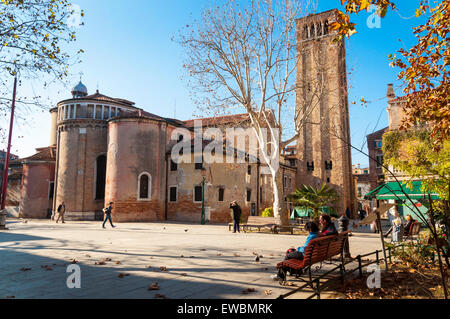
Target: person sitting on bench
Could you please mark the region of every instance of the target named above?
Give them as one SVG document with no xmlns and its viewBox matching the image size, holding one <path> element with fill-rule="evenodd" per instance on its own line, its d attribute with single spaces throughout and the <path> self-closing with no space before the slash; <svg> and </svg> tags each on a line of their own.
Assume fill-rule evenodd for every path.
<svg viewBox="0 0 450 319">
<path fill-rule="evenodd" d="M 319 236 L 326 236 L 333 235 L 337 235 L 338 233 L 334 224 L 331 220 L 331 217 L 327 214 L 324 213 L 320 215 L 319 223 L 321 224 L 322 228 L 322 230 Z"/>
<path fill-rule="evenodd" d="M 411 216 L 412 215 L 407 215 L 406 218 L 407 223 L 406 224 L 404 228 L 404 236 L 407 237 L 410 233 L 412 230 L 412 226 L 415 221 Z"/>
<path fill-rule="evenodd" d="M 309 234 L 304 245 L 300 247 L 298 247 L 296 251 L 294 248 L 291 248 L 287 251 L 285 256 L 285 260 L 294 259 L 303 260 L 304 256 L 304 252 L 310 241 L 314 239 L 319 237 L 319 229 L 317 225 L 313 222 L 308 222 L 305 224 L 305 228 L 309 233 Z M 284 274 L 279 270 L 277 274 L 271 275 L 272 280 L 277 280 L 281 279 L 284 280 L 285 278 Z"/>
<path fill-rule="evenodd" d="M 311 240 L 319 237 L 319 229 L 317 225 L 313 222 L 307 222 L 305 225 L 305 231 L 306 229 L 309 233 L 305 243 L 303 246 L 297 248 L 297 250 L 291 249 L 289 249 L 285 256 L 285 260 L 294 259 L 303 260 L 303 255 L 306 248 Z"/>
</svg>

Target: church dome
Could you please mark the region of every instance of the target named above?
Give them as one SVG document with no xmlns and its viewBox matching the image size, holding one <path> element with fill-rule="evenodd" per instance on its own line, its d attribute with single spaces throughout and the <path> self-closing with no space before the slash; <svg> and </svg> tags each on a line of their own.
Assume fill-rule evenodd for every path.
<svg viewBox="0 0 450 319">
<path fill-rule="evenodd" d="M 86 86 L 80 81 L 72 90 L 72 92 L 71 92 L 74 98 L 78 98 L 83 97 L 88 95 L 88 92 Z"/>
</svg>

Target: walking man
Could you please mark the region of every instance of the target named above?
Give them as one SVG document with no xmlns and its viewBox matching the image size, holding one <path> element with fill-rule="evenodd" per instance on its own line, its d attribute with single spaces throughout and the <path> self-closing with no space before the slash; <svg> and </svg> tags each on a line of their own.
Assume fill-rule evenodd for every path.
<svg viewBox="0 0 450 319">
<path fill-rule="evenodd" d="M 102 227 L 105 228 L 105 224 L 108 219 L 110 223 L 113 229 L 114 228 L 116 227 L 113 225 L 111 217 L 112 207 L 113 202 L 110 202 L 108 206 L 105 208 L 103 208 L 103 211 L 105 215 L 104 221 Z"/>
<path fill-rule="evenodd" d="M 240 232 L 239 225 L 241 214 L 241 209 L 239 205 L 238 205 L 236 201 L 232 201 L 230 205 L 230 209 L 232 210 L 233 220 L 233 233 Z"/>
<path fill-rule="evenodd" d="M 58 206 L 57 210 L 58 214 L 58 217 L 56 221 L 57 224 L 60 219 L 61 219 L 63 224 L 64 223 L 65 223 L 64 219 L 65 209 L 65 205 L 64 201 Z"/>
</svg>

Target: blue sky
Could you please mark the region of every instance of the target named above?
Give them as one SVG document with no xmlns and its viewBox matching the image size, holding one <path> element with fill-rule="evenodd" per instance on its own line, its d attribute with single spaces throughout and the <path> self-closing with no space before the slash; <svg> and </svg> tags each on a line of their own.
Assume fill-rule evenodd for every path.
<svg viewBox="0 0 450 319">
<path fill-rule="evenodd" d="M 171 38 L 212 2 L 208 0 L 167 0 L 163 1 L 149 0 L 73 0 L 74 4 L 78 5 L 85 11 L 84 26 L 78 30 L 78 40 L 70 49 L 75 51 L 81 48 L 85 51 L 82 57 L 82 63 L 73 67 L 71 71 L 74 75 L 69 79 L 66 88 L 61 83 L 45 91 L 40 89 L 38 83 L 24 83 L 19 89 L 19 96 L 29 96 L 37 94 L 50 99 L 52 105 L 63 99 L 70 97 L 70 88 L 79 81 L 79 73 L 83 71 L 83 81 L 91 94 L 98 88 L 102 94 L 133 100 L 138 107 L 162 116 L 173 117 L 176 109 L 176 117 L 182 120 L 192 118 L 196 108 L 190 98 L 186 83 L 181 80 L 183 73 L 183 51 Z M 388 54 L 394 53 L 403 46 L 409 47 L 415 43 L 411 28 L 424 20 L 415 18 L 406 19 L 413 16 L 420 0 L 396 0 L 399 12 L 389 12 L 386 18 L 381 20 L 381 28 L 371 28 L 366 25 L 370 14 L 365 12 L 352 18 L 357 24 L 358 33 L 347 41 L 347 62 L 349 91 L 351 136 L 353 145 L 360 147 L 365 141 L 365 135 L 387 126 L 388 120 L 386 109 L 387 103 L 385 96 L 388 82 L 398 86 L 397 75 L 398 69 L 389 68 Z M 29 114 L 27 122 L 20 121 L 15 127 L 12 151 L 21 156 L 30 156 L 36 147 L 47 146 L 49 138 L 50 118 L 48 112 L 34 111 Z M 320 0 L 317 12 L 340 7 L 340 0 Z M 353 164 L 368 165 L 368 159 L 356 151 L 352 151 Z M 361 97 L 370 102 L 365 106 L 351 104 L 352 101 L 359 101 Z M 0 123 L 5 128 L 7 123 Z"/>
</svg>

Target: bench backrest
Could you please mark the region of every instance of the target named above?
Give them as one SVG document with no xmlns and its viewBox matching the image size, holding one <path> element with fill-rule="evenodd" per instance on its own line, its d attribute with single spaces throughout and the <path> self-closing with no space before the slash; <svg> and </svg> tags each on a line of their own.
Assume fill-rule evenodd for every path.
<svg viewBox="0 0 450 319">
<path fill-rule="evenodd" d="M 344 243 L 350 231 L 346 231 L 337 235 L 327 236 L 322 237 L 311 240 L 305 250 L 304 255 L 304 265 L 311 265 L 329 259 L 334 256 L 342 254 Z"/>
<path fill-rule="evenodd" d="M 280 218 L 278 217 L 269 217 L 253 216 L 249 216 L 247 222 L 248 224 L 261 225 L 280 225 Z"/>
<path fill-rule="evenodd" d="M 413 222 L 410 228 L 409 234 L 407 235 L 418 235 L 420 232 L 421 227 L 421 223 L 416 221 L 414 222 Z"/>
</svg>

